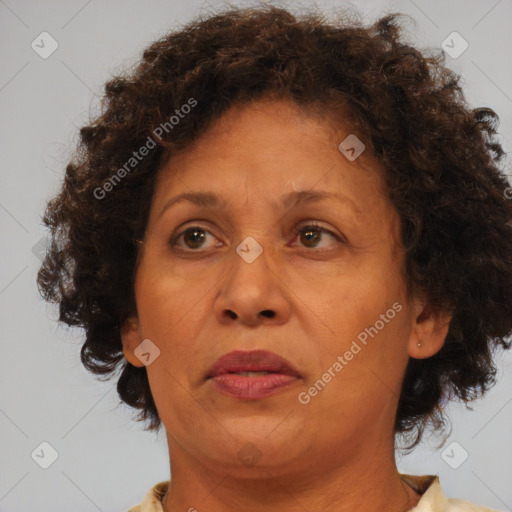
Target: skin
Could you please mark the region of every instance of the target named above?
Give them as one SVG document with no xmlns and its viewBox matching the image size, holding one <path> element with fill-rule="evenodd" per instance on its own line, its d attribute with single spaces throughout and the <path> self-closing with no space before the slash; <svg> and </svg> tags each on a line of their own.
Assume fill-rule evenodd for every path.
<svg viewBox="0 0 512 512">
<path fill-rule="evenodd" d="M 143 339 L 150 339 L 161 353 L 147 368 L 152 393 L 167 434 L 172 476 L 170 488 L 164 499 L 164 512 L 192 510 L 244 511 L 406 511 L 421 498 L 399 478 L 394 457 L 394 421 L 402 380 L 408 358 L 428 358 L 441 348 L 447 333 L 449 318 L 430 309 L 422 296 L 407 296 L 403 272 L 405 255 L 399 243 L 400 220 L 384 189 L 381 168 L 368 149 L 352 163 L 337 148 L 351 131 L 348 124 L 305 112 L 288 101 L 271 99 L 231 108 L 191 146 L 169 159 L 158 177 L 135 280 L 137 315 L 127 320 L 122 329 L 124 355 L 133 366 L 143 366 L 134 352 Z M 216 359 L 232 350 L 269 349 L 290 361 L 300 371 L 301 379 L 270 397 L 253 401 L 237 399 L 219 393 L 205 377 Z M 375 324 L 397 301 L 402 308 L 307 405 L 299 402 L 298 394 L 309 389 L 350 347 L 364 329 Z M 225 210 L 180 202 L 160 212 L 172 197 L 193 191 L 212 192 L 226 200 Z M 281 207 L 281 196 L 298 190 L 334 192 L 343 196 L 342 200 L 330 198 L 292 208 Z M 236 247 L 250 235 L 264 250 L 254 262 L 248 263 L 237 254 Z M 197 224 L 206 230 L 203 245 L 194 245 L 189 236 L 170 242 L 172 235 Z M 340 238 L 319 230 L 314 244 L 294 230 L 313 221 Z M 244 464 L 236 454 L 245 446 L 254 459 Z"/>
</svg>

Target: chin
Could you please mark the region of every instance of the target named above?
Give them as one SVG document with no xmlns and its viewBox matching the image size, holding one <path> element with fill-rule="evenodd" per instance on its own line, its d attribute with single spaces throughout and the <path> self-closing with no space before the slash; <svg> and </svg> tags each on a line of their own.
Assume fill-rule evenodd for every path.
<svg viewBox="0 0 512 512">
<path fill-rule="evenodd" d="M 233 437 L 226 433 L 214 441 L 218 444 L 215 450 L 218 457 L 227 462 L 234 463 L 242 469 L 245 465 L 248 471 L 242 471 L 248 475 L 256 473 L 262 469 L 275 469 L 288 466 L 302 457 L 306 457 L 307 447 L 314 443 L 314 439 L 308 439 L 304 434 L 311 436 L 315 429 L 309 429 L 305 432 L 301 425 L 295 425 L 282 415 L 263 416 L 251 415 L 241 418 L 233 418 L 220 422 L 227 432 L 231 433 Z M 218 442 L 224 441 L 223 446 Z"/>
</svg>

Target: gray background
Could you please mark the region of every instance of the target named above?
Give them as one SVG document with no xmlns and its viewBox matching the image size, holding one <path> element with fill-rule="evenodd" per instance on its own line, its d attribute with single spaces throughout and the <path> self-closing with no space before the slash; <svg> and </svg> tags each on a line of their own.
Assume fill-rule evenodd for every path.
<svg viewBox="0 0 512 512">
<path fill-rule="evenodd" d="M 0 512 L 122 511 L 141 501 L 150 487 L 169 476 L 167 450 L 163 434 L 148 434 L 131 419 L 128 409 L 118 405 L 113 383 L 99 383 L 82 368 L 78 358 L 81 332 L 57 326 L 53 309 L 40 300 L 35 285 L 44 232 L 39 219 L 46 200 L 55 193 L 77 139 L 77 128 L 97 113 L 103 83 L 114 73 L 135 63 L 145 45 L 199 13 L 220 6 L 220 2 L 135 0 L 113 1 L 88 0 L 56 1 L 0 0 L 0 45 L 2 53 L 0 76 L 0 217 L 2 234 L 0 288 L 2 356 L 0 360 L 0 446 Z M 512 119 L 511 0 L 469 1 L 373 1 L 360 2 L 357 6 L 369 20 L 391 10 L 410 14 L 417 22 L 408 26 L 410 38 L 420 45 L 438 47 L 451 32 L 458 31 L 470 45 L 458 59 L 447 57 L 447 64 L 462 74 L 468 101 L 474 106 L 489 106 L 500 113 L 504 147 L 510 152 Z M 438 449 L 434 438 L 405 458 L 399 458 L 399 470 L 416 474 L 439 474 L 446 495 L 463 498 L 502 510 L 512 510 L 512 374 L 512 356 L 499 358 L 500 383 L 470 411 L 457 405 L 449 409 L 454 429 L 444 447 Z M 60 46 L 48 59 L 42 59 L 30 46 L 43 30 L 49 32 Z M 30 455 L 45 440 L 58 452 L 58 458 L 47 470 L 38 466 Z M 327 1 L 316 3 L 328 12 L 343 2 Z M 50 453 L 39 451 L 41 461 Z M 290 2 L 271 2 L 285 7 Z M 460 465 L 466 451 L 470 456 Z"/>
</svg>

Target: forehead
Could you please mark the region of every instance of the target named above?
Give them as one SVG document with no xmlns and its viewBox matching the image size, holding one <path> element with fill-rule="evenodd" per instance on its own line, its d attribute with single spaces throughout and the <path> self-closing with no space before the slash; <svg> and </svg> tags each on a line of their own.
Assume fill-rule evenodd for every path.
<svg viewBox="0 0 512 512">
<path fill-rule="evenodd" d="M 283 193 L 304 190 L 328 190 L 343 193 L 355 200 L 357 195 L 364 196 L 370 201 L 380 193 L 386 199 L 382 178 L 382 171 L 377 160 L 366 150 L 354 161 L 349 161 L 337 147 L 348 137 L 355 137 L 352 126 L 341 119 L 334 119 L 331 113 L 304 111 L 293 103 L 283 100 L 268 100 L 233 107 L 216 120 L 205 133 L 185 149 L 173 154 L 160 170 L 156 188 L 182 193 L 208 189 L 221 195 L 261 194 L 270 200 Z"/>
</svg>

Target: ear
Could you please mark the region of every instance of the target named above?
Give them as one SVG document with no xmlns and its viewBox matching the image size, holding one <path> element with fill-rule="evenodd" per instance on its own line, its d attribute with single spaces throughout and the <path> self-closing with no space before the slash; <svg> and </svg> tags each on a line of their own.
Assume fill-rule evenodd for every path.
<svg viewBox="0 0 512 512">
<path fill-rule="evenodd" d="M 430 357 L 437 353 L 443 347 L 448 332 L 451 319 L 453 315 L 447 311 L 436 308 L 431 305 L 423 298 L 418 298 L 413 300 L 413 311 L 414 317 L 412 329 L 408 344 L 408 353 L 410 357 L 417 359 L 422 359 Z"/>
<path fill-rule="evenodd" d="M 141 367 L 144 366 L 143 362 L 135 356 L 134 350 L 139 346 L 142 341 L 141 334 L 140 334 L 138 317 L 134 316 L 126 319 L 121 326 L 120 332 L 123 348 L 123 353 L 128 362 L 137 367 Z"/>
</svg>

